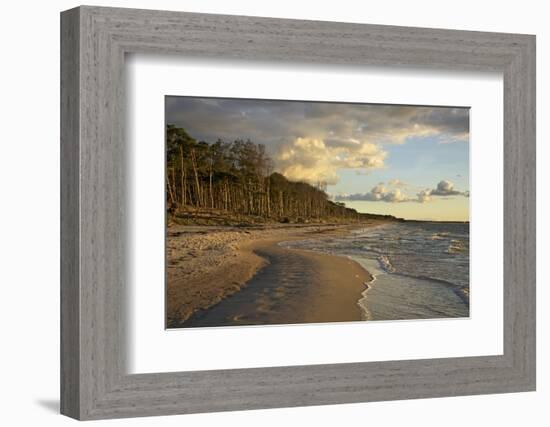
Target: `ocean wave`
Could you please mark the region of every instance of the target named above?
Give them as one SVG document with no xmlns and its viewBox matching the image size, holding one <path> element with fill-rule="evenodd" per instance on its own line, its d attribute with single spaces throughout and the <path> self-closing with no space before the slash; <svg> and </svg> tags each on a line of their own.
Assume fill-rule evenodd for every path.
<svg viewBox="0 0 550 427">
<path fill-rule="evenodd" d="M 446 251 L 446 253 L 451 253 L 449 254 L 465 252 L 467 249 L 462 241 L 453 239 L 448 247 Z"/>
<path fill-rule="evenodd" d="M 381 255 L 378 259 L 380 265 L 385 272 L 389 273 L 393 273 L 396 271 L 390 260 L 388 256 L 384 255 Z"/>
<path fill-rule="evenodd" d="M 422 314 L 423 319 L 431 316 L 440 317 L 447 312 L 452 318 L 463 312 L 463 307 L 457 311 L 457 298 L 461 300 L 458 304 L 469 306 L 469 241 L 468 228 L 458 224 L 446 224 L 416 223 L 414 224 L 393 224 L 383 229 L 368 229 L 357 231 L 349 236 L 334 237 L 329 241 L 312 239 L 283 244 L 287 247 L 294 247 L 348 257 L 356 261 L 372 275 L 373 281 L 366 283 L 357 303 L 365 320 L 377 320 L 383 318 L 406 318 L 410 313 L 409 300 Z M 428 307 L 421 307 L 426 302 Z"/>
<path fill-rule="evenodd" d="M 361 294 L 361 298 L 357 301 L 357 305 L 360 307 L 362 315 L 363 320 L 367 321 L 369 320 L 373 320 L 373 316 L 368 307 L 367 300 L 368 296 L 368 292 L 372 289 L 373 285 L 376 280 L 376 275 L 372 274 L 372 280 L 368 282 L 365 282 L 365 290 Z"/>
</svg>

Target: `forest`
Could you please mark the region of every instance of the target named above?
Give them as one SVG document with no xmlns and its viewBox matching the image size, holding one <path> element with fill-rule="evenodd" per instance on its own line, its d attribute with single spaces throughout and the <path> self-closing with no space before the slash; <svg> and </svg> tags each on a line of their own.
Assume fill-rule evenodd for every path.
<svg viewBox="0 0 550 427">
<path fill-rule="evenodd" d="M 249 140 L 239 140 L 228 142 L 219 139 L 212 143 L 197 141 L 182 128 L 168 124 L 166 130 L 166 203 L 168 214 L 173 220 L 183 222 L 199 218 L 221 216 L 243 222 L 281 222 L 285 223 L 326 222 L 355 222 L 381 216 L 359 213 L 355 210 L 347 207 L 342 203 L 331 201 L 325 192 L 326 183 L 320 182 L 313 185 L 303 182 L 294 182 L 287 179 L 281 174 L 274 171 L 273 162 L 267 154 L 264 145 L 255 143 Z"/>
</svg>

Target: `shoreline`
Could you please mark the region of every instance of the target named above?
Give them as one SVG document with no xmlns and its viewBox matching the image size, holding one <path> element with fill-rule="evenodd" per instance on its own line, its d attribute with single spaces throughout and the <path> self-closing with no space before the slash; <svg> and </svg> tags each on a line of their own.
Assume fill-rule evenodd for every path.
<svg viewBox="0 0 550 427">
<path fill-rule="evenodd" d="M 297 262 L 303 269 L 309 284 L 293 290 L 293 297 L 285 296 L 286 318 L 277 319 L 278 314 L 272 314 L 274 323 L 300 323 L 362 320 L 362 312 L 358 302 L 372 275 L 357 262 L 345 257 L 299 249 L 292 249 L 279 246 L 280 242 L 337 236 L 346 234 L 355 229 L 368 228 L 386 222 L 379 220 L 360 224 L 270 226 L 245 228 L 192 226 L 173 226 L 169 228 L 167 239 L 167 263 L 166 288 L 167 328 L 194 326 L 194 319 L 215 309 L 219 312 L 225 310 L 228 303 L 222 304 L 234 295 L 242 294 L 254 280 L 263 274 L 268 275 L 262 279 L 273 279 L 274 262 L 280 262 L 286 255 L 291 263 Z M 277 295 L 285 292 L 285 287 L 277 290 Z M 262 286 L 255 283 L 250 286 Z"/>
<path fill-rule="evenodd" d="M 364 320 L 365 316 L 359 303 L 363 293 L 368 288 L 368 284 L 372 282 L 373 276 L 364 268 L 351 258 L 305 250 L 288 249 L 303 256 L 315 261 L 318 265 L 320 279 L 320 292 L 311 297 L 309 310 L 305 317 L 304 323 L 320 323 Z"/>
</svg>

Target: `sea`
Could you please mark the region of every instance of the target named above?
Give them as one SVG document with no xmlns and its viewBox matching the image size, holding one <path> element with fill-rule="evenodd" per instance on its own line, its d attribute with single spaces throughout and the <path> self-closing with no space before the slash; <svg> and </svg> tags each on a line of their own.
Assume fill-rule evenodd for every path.
<svg viewBox="0 0 550 427">
<path fill-rule="evenodd" d="M 374 227 L 356 230 L 347 236 L 286 242 L 279 244 L 284 247 L 316 251 L 349 257 L 365 268 L 374 279 L 365 285 L 365 289 L 357 302 L 361 309 L 364 320 L 395 320 L 469 317 L 469 223 L 423 222 L 410 221 L 383 224 Z"/>
</svg>

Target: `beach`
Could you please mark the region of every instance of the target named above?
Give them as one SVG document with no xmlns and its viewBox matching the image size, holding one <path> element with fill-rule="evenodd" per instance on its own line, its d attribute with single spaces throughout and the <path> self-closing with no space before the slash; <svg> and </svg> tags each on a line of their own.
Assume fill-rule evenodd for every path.
<svg viewBox="0 0 550 427">
<path fill-rule="evenodd" d="M 169 225 L 167 236 L 167 278 L 166 295 L 168 328 L 225 325 L 277 324 L 352 321 L 362 319 L 362 313 L 357 303 L 367 284 L 372 278 L 368 271 L 350 258 L 306 250 L 282 247 L 279 243 L 300 240 L 321 239 L 346 235 L 358 227 L 365 228 L 378 224 L 383 220 L 374 220 L 358 225 L 325 225 L 287 224 L 244 227 Z"/>
<path fill-rule="evenodd" d="M 274 100 L 170 96 L 165 98 L 166 312 L 166 328 L 289 324 L 469 317 L 469 108 Z"/>
<path fill-rule="evenodd" d="M 387 223 L 382 226 L 355 230 L 344 236 L 323 240 L 313 239 L 280 243 L 286 248 L 307 250 L 346 257 L 356 261 L 374 277 L 359 303 L 366 320 L 395 320 L 469 317 L 469 224 L 457 222 L 404 221 L 400 222 Z"/>
</svg>

